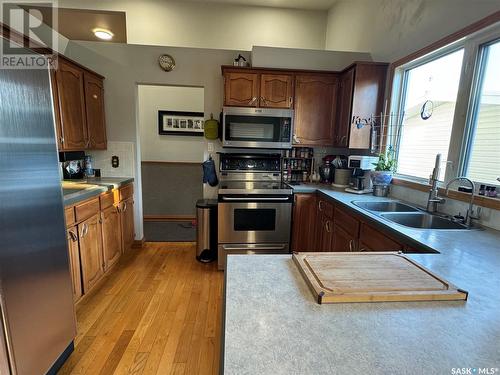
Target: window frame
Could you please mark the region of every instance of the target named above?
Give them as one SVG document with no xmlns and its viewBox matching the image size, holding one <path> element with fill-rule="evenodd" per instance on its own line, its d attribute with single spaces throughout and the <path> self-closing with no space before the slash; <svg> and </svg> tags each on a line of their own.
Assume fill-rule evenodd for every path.
<svg viewBox="0 0 500 375">
<path fill-rule="evenodd" d="M 441 187 L 452 179 L 465 174 L 467 166 L 468 152 L 472 146 L 471 141 L 477 115 L 475 111 L 478 97 L 478 91 L 481 87 L 481 75 L 484 70 L 484 47 L 494 43 L 500 39 L 500 21 L 489 26 L 465 36 L 413 59 L 393 67 L 392 85 L 389 86 L 391 90 L 390 111 L 400 120 L 403 111 L 408 81 L 408 72 L 412 69 L 462 49 L 464 50 L 461 72 L 460 76 L 449 148 L 447 158 L 446 170 L 444 172 L 444 182 L 440 183 Z M 428 184 L 427 179 L 414 176 L 396 173 L 394 177 L 422 184 Z M 386 141 L 399 146 L 401 139 L 395 139 L 398 133 L 400 138 L 403 132 L 391 128 L 388 132 L 393 135 L 392 139 Z M 480 181 L 473 181 L 479 185 L 485 183 Z M 403 126 L 397 123 L 392 126 Z"/>
</svg>

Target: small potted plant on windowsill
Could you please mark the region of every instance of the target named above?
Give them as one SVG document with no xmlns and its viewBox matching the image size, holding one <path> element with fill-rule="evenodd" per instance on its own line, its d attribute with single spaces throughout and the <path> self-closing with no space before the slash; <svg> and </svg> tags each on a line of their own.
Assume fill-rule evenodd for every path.
<svg viewBox="0 0 500 375">
<path fill-rule="evenodd" d="M 392 180 L 394 172 L 396 171 L 397 162 L 395 158 L 395 149 L 390 145 L 385 153 L 380 153 L 378 162 L 373 164 L 375 167 L 374 171 L 371 172 L 371 178 L 373 185 L 384 185 L 386 186 L 390 184 Z"/>
</svg>

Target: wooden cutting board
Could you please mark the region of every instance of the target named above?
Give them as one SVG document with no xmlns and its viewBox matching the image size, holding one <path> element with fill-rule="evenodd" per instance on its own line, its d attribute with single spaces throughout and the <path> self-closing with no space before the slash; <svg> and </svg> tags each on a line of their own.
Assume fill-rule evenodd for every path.
<svg viewBox="0 0 500 375">
<path fill-rule="evenodd" d="M 467 300 L 468 293 L 456 287 L 400 253 L 396 252 L 380 252 L 366 253 L 340 252 L 324 253 L 293 253 L 293 259 L 319 303 L 371 302 L 400 301 Z"/>
</svg>

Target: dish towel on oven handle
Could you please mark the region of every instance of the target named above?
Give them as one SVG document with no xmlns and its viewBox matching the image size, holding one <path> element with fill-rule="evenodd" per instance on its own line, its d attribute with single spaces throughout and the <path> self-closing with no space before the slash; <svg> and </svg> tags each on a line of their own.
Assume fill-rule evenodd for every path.
<svg viewBox="0 0 500 375">
<path fill-rule="evenodd" d="M 211 156 L 208 157 L 210 158 L 202 163 L 203 171 L 203 183 L 207 183 L 211 186 L 215 186 L 218 185 L 218 181 L 214 161 Z"/>
</svg>

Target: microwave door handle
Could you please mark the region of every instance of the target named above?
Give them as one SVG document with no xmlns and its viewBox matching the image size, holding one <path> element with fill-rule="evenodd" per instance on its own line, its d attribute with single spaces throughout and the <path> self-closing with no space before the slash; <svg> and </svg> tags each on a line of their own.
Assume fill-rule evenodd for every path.
<svg viewBox="0 0 500 375">
<path fill-rule="evenodd" d="M 290 199 L 287 197 L 263 197 L 245 198 L 247 197 L 240 198 L 226 197 L 222 197 L 222 200 L 227 201 L 253 201 L 257 200 L 264 201 L 286 201 Z"/>
</svg>

